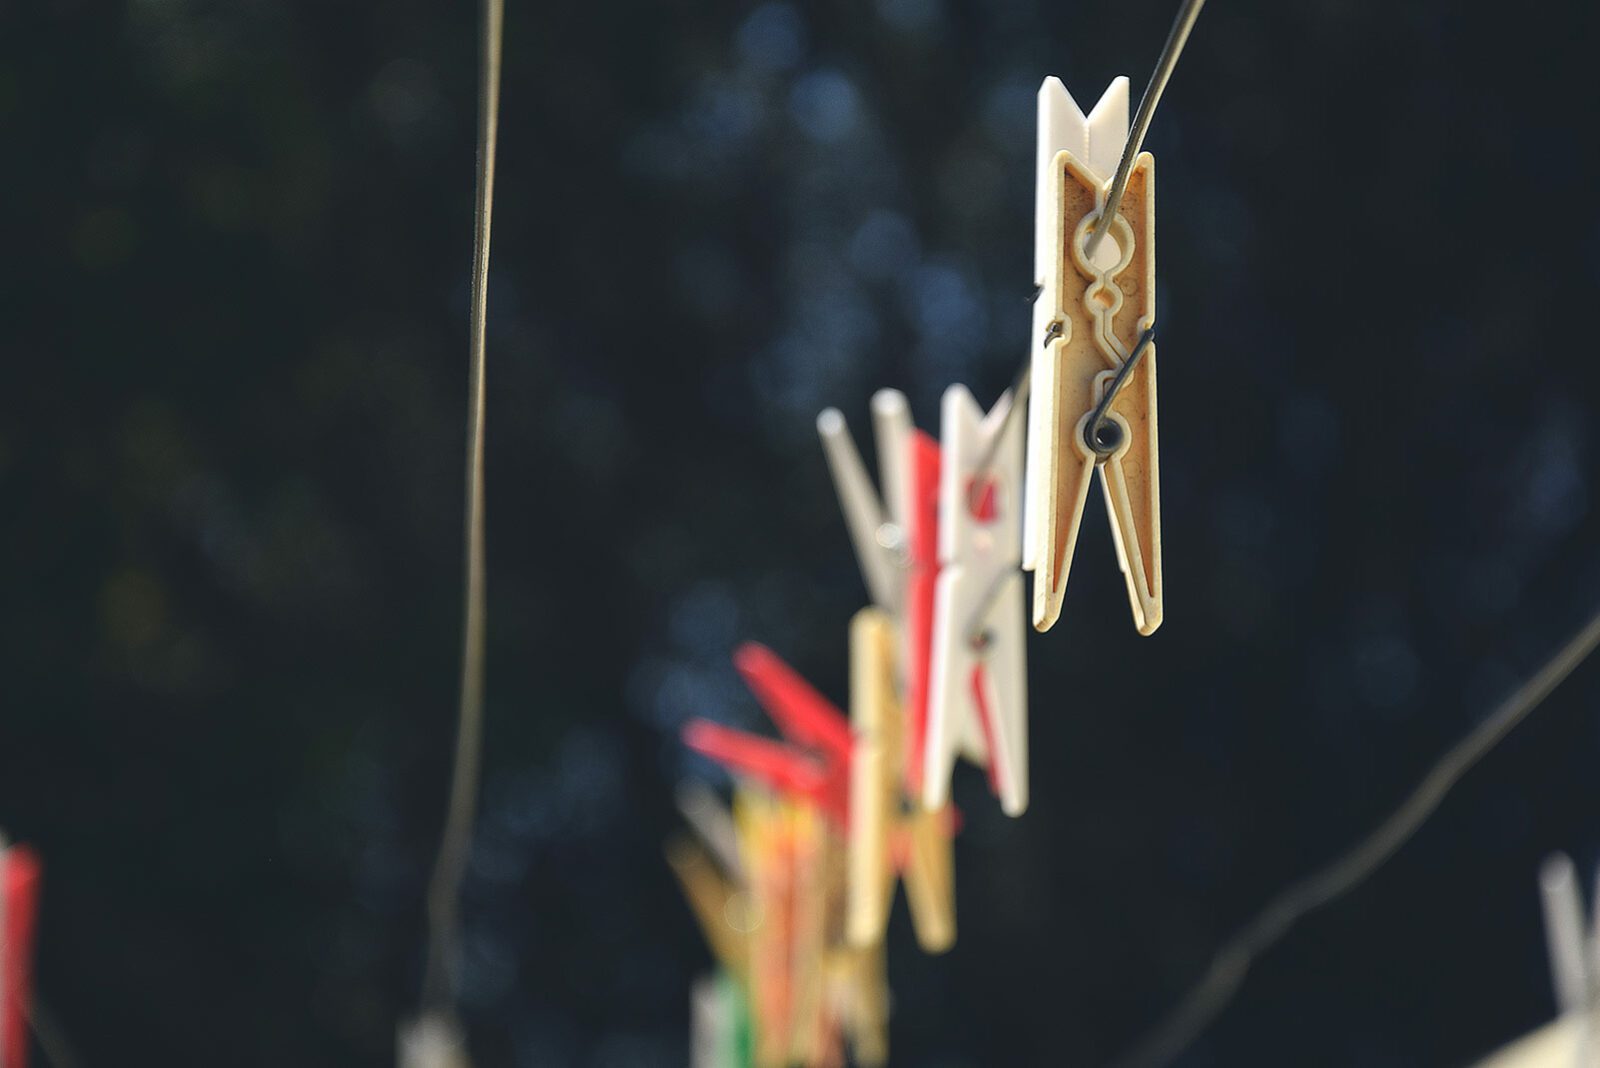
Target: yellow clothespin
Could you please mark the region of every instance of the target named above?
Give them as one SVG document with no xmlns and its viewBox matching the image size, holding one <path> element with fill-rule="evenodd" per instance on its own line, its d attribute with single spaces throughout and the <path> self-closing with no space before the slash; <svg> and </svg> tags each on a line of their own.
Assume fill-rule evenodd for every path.
<svg viewBox="0 0 1600 1068">
<path fill-rule="evenodd" d="M 1143 152 L 1135 160 L 1119 210 L 1101 226 L 1111 181 L 1128 135 L 1126 78 L 1117 78 L 1087 118 L 1057 78 L 1047 78 L 1040 89 L 1036 200 L 1036 281 L 1041 290 L 1035 302 L 1023 567 L 1034 572 L 1033 625 L 1043 632 L 1058 619 L 1093 470 L 1099 468 L 1111 526 L 1137 629 L 1147 636 L 1161 625 L 1162 609 L 1155 350 L 1153 156 Z"/>
<path fill-rule="evenodd" d="M 667 860 L 679 882 L 712 952 L 724 969 L 741 981 L 748 979 L 749 954 L 750 898 L 744 887 L 721 871 L 707 848 L 680 834 L 669 839 L 666 849 Z"/>
<path fill-rule="evenodd" d="M 898 868 L 902 868 L 914 927 L 920 946 L 929 953 L 943 952 L 953 944 L 955 931 L 951 812 L 948 806 L 930 812 L 904 798 L 901 710 L 895 692 L 895 633 L 891 618 L 879 608 L 865 608 L 856 614 L 850 625 L 851 718 L 855 741 L 852 761 L 848 852 L 849 870 L 845 932 L 847 941 L 855 947 L 871 947 L 883 941 Z"/>
</svg>

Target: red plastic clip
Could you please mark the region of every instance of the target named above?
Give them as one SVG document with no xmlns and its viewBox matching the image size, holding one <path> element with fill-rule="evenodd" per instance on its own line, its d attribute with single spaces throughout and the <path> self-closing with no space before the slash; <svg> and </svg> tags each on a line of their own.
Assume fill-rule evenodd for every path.
<svg viewBox="0 0 1600 1068">
<path fill-rule="evenodd" d="M 15 846 L 0 852 L 0 893 L 3 897 L 3 942 L 0 946 L 0 987 L 3 991 L 3 1004 L 0 1008 L 0 1047 L 5 1068 L 26 1068 L 28 1049 L 28 1020 L 31 1015 L 33 945 L 42 872 L 42 865 L 36 853 L 26 846 Z"/>
<path fill-rule="evenodd" d="M 909 569 L 906 605 L 907 642 L 906 759 L 907 792 L 913 797 L 921 797 L 929 701 L 934 599 L 939 568 L 938 519 L 941 455 L 938 441 L 920 429 L 910 435 L 911 508 L 907 517 L 907 538 Z"/>
<path fill-rule="evenodd" d="M 813 802 L 841 828 L 847 827 L 850 764 L 854 741 L 847 717 L 771 650 L 756 643 L 745 643 L 736 650 L 734 664 L 752 693 L 791 744 L 785 744 L 703 720 L 692 720 L 683 731 L 686 745 L 737 772 L 753 777 L 777 792 Z"/>
</svg>

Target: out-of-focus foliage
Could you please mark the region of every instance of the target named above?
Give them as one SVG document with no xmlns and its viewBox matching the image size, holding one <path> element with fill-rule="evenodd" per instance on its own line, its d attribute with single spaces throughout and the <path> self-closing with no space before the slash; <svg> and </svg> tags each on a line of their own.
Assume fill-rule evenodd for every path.
<svg viewBox="0 0 1600 1068">
<path fill-rule="evenodd" d="M 89 1064 L 386 1064 L 418 983 L 422 889 L 442 810 L 454 703 L 473 119 L 474 5 L 46 0 L 0 10 L 4 387 L 0 389 L 0 823 L 46 856 L 40 993 Z M 1034 808 L 1010 823 L 964 778 L 959 947 L 924 960 L 898 918 L 893 949 L 896 1064 L 1093 1064 L 1154 1018 L 1250 909 L 1354 837 L 1596 602 L 1596 371 L 1583 315 L 1600 282 L 1594 99 L 1582 90 L 1598 16 L 1591 6 L 1227 2 L 1208 7 L 1156 122 L 1167 625 L 1149 641 L 1133 634 L 1105 527 L 1092 508 L 1062 625 L 1032 644 Z M 950 380 L 998 395 L 1028 346 L 1033 90 L 1051 72 L 1091 100 L 1114 74 L 1147 77 L 1174 2 L 518 4 L 509 3 L 489 367 L 490 713 L 482 817 L 467 889 L 463 1006 L 480 1063 L 610 1068 L 682 1062 L 689 981 L 707 958 L 659 856 L 675 780 L 710 770 L 684 759 L 674 732 L 692 713 L 755 722 L 726 657 L 739 638 L 761 639 L 842 698 L 847 618 L 863 597 L 810 423 L 820 405 L 839 404 L 862 433 L 871 389 L 899 385 L 929 429 Z M 1588 669 L 1479 772 L 1389 869 L 1267 958 L 1190 1064 L 1427 1065 L 1463 1062 L 1549 1013 L 1533 881 L 1538 856 L 1559 846 L 1592 863 L 1600 836 L 1600 669 Z"/>
</svg>

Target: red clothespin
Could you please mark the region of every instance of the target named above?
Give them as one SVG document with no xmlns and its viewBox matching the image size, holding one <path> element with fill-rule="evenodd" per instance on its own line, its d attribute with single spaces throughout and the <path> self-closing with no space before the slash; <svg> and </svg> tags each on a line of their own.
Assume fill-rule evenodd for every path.
<svg viewBox="0 0 1600 1068">
<path fill-rule="evenodd" d="M 907 558 L 909 570 L 907 584 L 905 640 L 906 690 L 906 754 L 904 762 L 907 791 L 913 798 L 922 796 L 930 687 L 930 666 L 934 619 L 934 601 L 939 569 L 939 506 L 941 455 L 938 441 L 919 429 L 909 435 L 910 507 L 907 517 Z"/>
<path fill-rule="evenodd" d="M 33 946 L 42 866 L 37 854 L 27 846 L 14 846 L 0 850 L 0 909 L 3 913 L 3 941 L 0 945 L 0 1054 L 5 1068 L 26 1068 L 28 1053 L 28 1022 L 31 1014 Z"/>
<path fill-rule="evenodd" d="M 775 792 L 805 798 L 819 804 L 823 803 L 826 793 L 826 773 L 820 762 L 789 745 L 703 719 L 689 720 L 683 731 L 683 740 L 688 747 L 730 769 L 760 781 Z"/>
<path fill-rule="evenodd" d="M 734 664 L 753 694 L 789 742 L 784 744 L 697 718 L 684 728 L 685 744 L 734 771 L 753 777 L 777 792 L 812 801 L 841 828 L 848 826 L 850 758 L 854 743 L 848 720 L 841 712 L 772 651 L 756 643 L 743 643 L 735 653 Z"/>
</svg>

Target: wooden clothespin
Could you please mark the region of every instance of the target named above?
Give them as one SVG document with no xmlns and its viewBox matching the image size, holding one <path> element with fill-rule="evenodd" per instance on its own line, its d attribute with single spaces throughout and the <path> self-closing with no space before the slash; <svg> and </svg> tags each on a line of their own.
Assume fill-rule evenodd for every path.
<svg viewBox="0 0 1600 1068">
<path fill-rule="evenodd" d="M 750 917 L 749 893 L 741 868 L 736 874 L 721 867 L 705 845 L 681 835 L 669 839 L 666 848 L 667 859 L 700 926 L 708 946 L 723 970 L 742 981 L 747 981 L 749 966 L 748 926 Z"/>
<path fill-rule="evenodd" d="M 29 1021 L 32 1007 L 33 947 L 43 866 L 36 853 L 25 845 L 9 846 L 0 838 L 0 1058 L 4 1068 L 27 1068 Z"/>
<path fill-rule="evenodd" d="M 958 385 L 945 391 L 941 419 L 943 466 L 939 539 L 940 570 L 934 599 L 930 673 L 931 688 L 924 748 L 923 805 L 936 810 L 947 802 L 956 754 L 962 752 L 987 769 L 991 785 L 1007 815 L 1021 815 L 1028 802 L 1025 633 L 1021 560 L 1023 444 L 1022 420 L 1012 417 L 1013 395 L 1008 391 L 986 416 L 966 388 Z"/>
<path fill-rule="evenodd" d="M 929 953 L 944 952 L 955 942 L 955 921 L 952 846 L 953 816 L 947 807 L 932 812 L 904 803 L 902 717 L 894 686 L 895 641 L 892 623 L 883 611 L 869 607 L 858 612 L 851 622 L 851 713 L 857 746 L 851 770 L 849 860 L 845 933 L 849 944 L 864 949 L 882 944 L 898 875 L 904 882 L 918 943 Z"/>
<path fill-rule="evenodd" d="M 814 806 L 745 790 L 735 795 L 735 812 L 749 885 L 753 920 L 749 929 L 749 987 L 754 1037 L 754 1064 L 759 1068 L 823 1062 L 838 1029 L 826 1011 L 829 1004 L 824 987 L 829 933 L 833 928 L 829 912 L 840 867 L 830 847 L 838 838 L 830 834 Z"/>
<path fill-rule="evenodd" d="M 1136 627 L 1143 635 L 1153 633 L 1162 623 L 1161 562 L 1156 402 L 1153 156 L 1139 154 L 1117 215 L 1095 236 L 1111 180 L 1128 136 L 1128 87 L 1126 78 L 1117 78 L 1087 117 L 1057 78 L 1047 78 L 1040 89 L 1036 197 L 1036 284 L 1027 459 L 1024 566 L 1035 573 L 1032 624 L 1043 632 L 1058 619 L 1090 482 L 1097 466 Z"/>
</svg>

